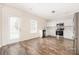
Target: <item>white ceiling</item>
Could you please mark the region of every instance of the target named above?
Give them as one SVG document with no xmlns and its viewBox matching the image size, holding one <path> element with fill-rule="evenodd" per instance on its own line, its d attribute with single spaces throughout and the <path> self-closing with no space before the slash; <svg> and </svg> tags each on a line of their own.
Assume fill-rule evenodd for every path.
<svg viewBox="0 0 79 59">
<path fill-rule="evenodd" d="M 52 20 L 63 19 L 68 19 L 72 18 L 72 16 L 74 13 L 79 11 L 79 4 L 77 3 L 20 3 L 12 4 L 14 3 L 9 3 L 4 5 L 9 5 L 23 10 L 31 13 L 44 18 L 48 20 Z M 53 10 L 57 11 L 55 13 L 51 13 L 52 9 Z"/>
</svg>

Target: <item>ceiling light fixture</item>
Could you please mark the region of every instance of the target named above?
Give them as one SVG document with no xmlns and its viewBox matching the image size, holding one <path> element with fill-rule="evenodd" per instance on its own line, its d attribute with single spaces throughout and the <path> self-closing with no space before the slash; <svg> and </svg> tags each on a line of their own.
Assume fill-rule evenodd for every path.
<svg viewBox="0 0 79 59">
<path fill-rule="evenodd" d="M 54 9 L 52 12 L 53 13 L 55 13 Z"/>
</svg>

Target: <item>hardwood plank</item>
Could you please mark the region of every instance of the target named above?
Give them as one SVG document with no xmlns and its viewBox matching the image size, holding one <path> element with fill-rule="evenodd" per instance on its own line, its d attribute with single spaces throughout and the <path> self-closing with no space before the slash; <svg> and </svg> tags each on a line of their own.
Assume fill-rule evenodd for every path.
<svg viewBox="0 0 79 59">
<path fill-rule="evenodd" d="M 57 39 L 54 37 L 55 38 L 51 37 L 47 37 L 45 38 L 39 38 L 28 40 L 23 41 L 16 43 L 4 46 L 5 47 L 0 48 L 0 54 L 3 55 L 73 55 L 74 54 L 72 49 L 73 47 L 73 41 L 64 39 L 64 38 Z"/>
</svg>

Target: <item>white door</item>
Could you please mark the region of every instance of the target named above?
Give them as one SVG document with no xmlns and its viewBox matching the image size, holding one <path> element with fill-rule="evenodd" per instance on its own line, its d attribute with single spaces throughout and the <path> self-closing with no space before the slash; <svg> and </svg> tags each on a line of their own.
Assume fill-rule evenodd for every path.
<svg viewBox="0 0 79 59">
<path fill-rule="evenodd" d="M 18 17 L 10 17 L 10 38 L 9 36 L 10 40 L 16 40 L 20 39 L 20 18 Z"/>
</svg>

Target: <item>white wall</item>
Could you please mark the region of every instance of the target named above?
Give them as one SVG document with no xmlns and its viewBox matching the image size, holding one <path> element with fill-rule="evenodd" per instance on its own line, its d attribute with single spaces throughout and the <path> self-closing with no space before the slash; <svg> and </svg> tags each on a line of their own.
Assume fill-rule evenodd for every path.
<svg viewBox="0 0 79 59">
<path fill-rule="evenodd" d="M 1 47 L 2 35 L 2 6 L 0 4 L 0 47 Z"/>
<path fill-rule="evenodd" d="M 44 29 L 45 25 L 46 27 L 46 23 L 45 19 L 42 18 L 29 13 L 16 8 L 15 8 L 8 6 L 3 6 L 1 11 L 1 8 L 0 11 L 0 15 L 2 15 L 2 17 L 1 16 L 0 19 L 0 26 L 2 22 L 2 29 L 3 30 L 2 33 L 2 39 L 3 37 L 2 41 L 2 45 L 4 45 L 16 42 L 30 39 L 38 37 L 40 37 L 39 31 L 40 33 L 41 31 L 40 30 Z M 21 30 L 20 39 L 18 40 L 10 40 L 9 37 L 9 17 L 11 16 L 16 16 L 20 17 L 21 21 L 21 25 L 20 32 Z M 56 23 L 63 22 L 65 23 L 65 26 L 73 26 L 72 25 L 72 20 L 68 19 L 70 20 L 60 20 L 62 21 L 58 20 L 57 21 L 55 20 L 47 23 L 47 27 L 48 27 L 52 26 L 52 30 L 51 28 L 47 28 L 49 29 L 47 30 L 47 32 L 48 30 L 47 35 L 49 34 L 54 36 L 55 35 Z M 34 34 L 30 33 L 30 20 L 33 19 L 37 20 L 38 24 L 38 28 L 37 33 L 32 33 Z M 70 30 L 70 27 L 68 28 L 66 28 L 65 31 L 64 37 L 68 38 L 72 38 L 73 34 L 71 33 L 73 32 L 72 27 L 71 28 Z M 0 27 L 0 33 L 1 31 L 1 25 Z M 2 20 L 1 22 L 1 17 L 2 19 Z M 1 43 L 1 39 L 0 41 Z"/>
<path fill-rule="evenodd" d="M 2 41 L 2 45 L 4 45 L 16 42 L 30 39 L 38 37 L 40 37 L 39 31 L 43 29 L 45 27 L 46 23 L 45 19 L 42 18 L 31 14 L 27 12 L 23 11 L 19 9 L 8 6 L 3 6 L 3 10 L 2 8 L 3 12 L 2 16 L 3 15 L 2 17 L 4 18 L 2 19 L 3 21 L 2 20 L 3 25 L 2 23 L 3 27 L 2 25 L 3 29 L 2 27 L 3 31 L 2 36 L 3 37 Z M 11 16 L 16 16 L 20 18 L 21 20 L 21 25 L 20 32 L 21 30 L 20 39 L 18 40 L 14 39 L 16 40 L 10 40 L 9 37 L 9 17 Z M 38 26 L 37 30 L 38 28 L 37 33 L 32 33 L 34 34 L 30 33 L 30 20 L 33 19 L 37 20 L 38 24 Z"/>
<path fill-rule="evenodd" d="M 47 25 L 47 35 L 56 36 L 55 31 L 56 33 L 56 24 L 59 23 L 64 23 L 64 29 L 65 27 L 64 32 L 64 37 L 66 38 L 73 39 L 73 19 L 66 19 L 62 20 L 53 20 L 48 22 Z"/>
</svg>

